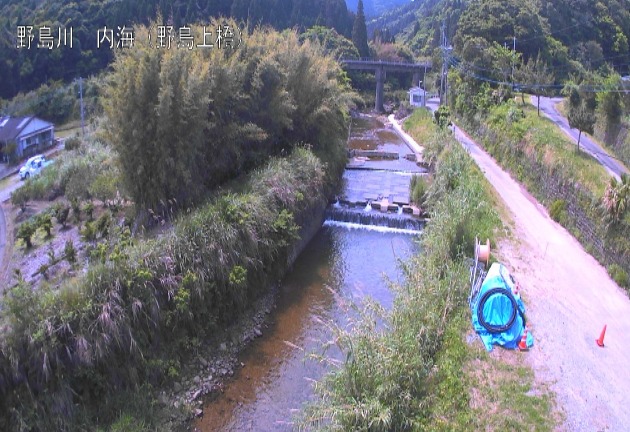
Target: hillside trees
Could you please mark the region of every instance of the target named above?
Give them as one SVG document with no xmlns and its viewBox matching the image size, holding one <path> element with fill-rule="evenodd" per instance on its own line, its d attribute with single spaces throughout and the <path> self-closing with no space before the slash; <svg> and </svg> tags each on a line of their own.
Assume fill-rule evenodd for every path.
<svg viewBox="0 0 630 432">
<path fill-rule="evenodd" d="M 540 117 L 540 97 L 550 93 L 550 87 L 554 81 L 554 76 L 546 64 L 542 59 L 540 53 L 535 58 L 531 57 L 525 62 L 521 66 L 518 70 L 517 75 L 518 81 L 526 86 L 537 98 L 537 112 Z"/>
<path fill-rule="evenodd" d="M 357 9 L 357 13 L 355 19 L 352 31 L 352 39 L 354 44 L 359 52 L 360 56 L 366 58 L 370 56 L 365 18 L 362 0 L 359 0 Z"/>
<path fill-rule="evenodd" d="M 185 205 L 193 204 L 219 184 L 259 165 L 271 155 L 290 151 L 298 143 L 310 144 L 316 152 L 325 159 L 342 152 L 345 129 L 346 90 L 341 83 L 342 72 L 332 58 L 324 56 L 319 44 L 300 43 L 294 32 L 277 33 L 267 28 L 259 28 L 244 37 L 248 42 L 233 50 L 208 49 L 184 50 L 162 50 L 140 46 L 136 49 L 118 51 L 113 73 L 105 90 L 107 138 L 118 152 L 125 188 L 139 207 L 163 210 L 169 200 Z M 220 23 L 212 22 L 211 27 L 216 28 Z M 137 30 L 141 33 L 148 31 L 143 27 Z"/>
<path fill-rule="evenodd" d="M 597 104 L 595 93 L 587 91 L 573 83 L 569 82 L 563 90 L 568 97 L 569 106 L 567 116 L 570 127 L 579 130 L 577 145 L 578 152 L 580 148 L 581 135 L 584 132 L 591 134 L 594 132 L 594 127 L 596 120 L 595 111 Z"/>
<path fill-rule="evenodd" d="M 106 26 L 115 29 L 119 26 L 134 26 L 148 23 L 156 17 L 159 12 L 173 24 L 175 31 L 184 26 L 208 24 L 209 17 L 233 16 L 238 20 L 247 21 L 252 25 L 270 25 L 277 29 L 293 28 L 304 29 L 317 24 L 332 26 L 338 32 L 347 37 L 351 36 L 353 14 L 349 13 L 343 0 L 184 0 L 176 2 L 160 0 L 119 0 L 67 2 L 58 0 L 34 3 L 32 7 L 19 0 L 0 1 L 0 29 L 4 30 L 0 42 L 0 98 L 10 98 L 21 92 L 32 90 L 44 83 L 61 80 L 67 82 L 81 76 L 86 77 L 103 71 L 113 59 L 114 51 L 107 48 L 97 48 L 96 31 Z M 72 29 L 72 47 L 62 45 L 51 50 L 37 48 L 39 29 L 44 25 L 49 27 L 56 43 L 58 39 L 58 28 Z M 32 47 L 16 49 L 17 26 L 32 26 Z M 142 40 L 136 35 L 137 42 Z"/>
<path fill-rule="evenodd" d="M 467 8 L 460 18 L 456 35 L 454 39 L 455 49 L 461 48 L 467 39 L 477 37 L 482 38 L 491 43 L 496 42 L 500 44 L 508 43 L 509 47 L 513 45 L 513 37 L 516 37 L 519 52 L 523 53 L 525 59 L 536 55 L 538 51 L 547 52 L 547 40 L 539 37 L 549 32 L 544 18 L 540 16 L 539 10 L 534 2 L 517 0 L 483 0 L 477 5 Z"/>
</svg>

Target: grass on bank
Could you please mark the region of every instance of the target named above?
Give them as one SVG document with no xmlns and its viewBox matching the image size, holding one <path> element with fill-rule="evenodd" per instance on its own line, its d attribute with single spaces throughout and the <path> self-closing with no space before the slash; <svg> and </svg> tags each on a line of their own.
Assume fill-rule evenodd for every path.
<svg viewBox="0 0 630 432">
<path fill-rule="evenodd" d="M 421 253 L 402 266 L 407 281 L 396 289 L 397 295 L 392 313 L 382 316 L 369 309 L 351 331 L 337 329 L 335 341 L 347 355 L 345 364 L 316 385 L 322 400 L 307 409 L 302 424 L 304 428 L 316 427 L 325 430 L 354 430 L 377 431 L 406 430 L 468 430 L 503 425 L 518 424 L 518 428 L 546 430 L 554 427 L 546 420 L 551 406 L 544 397 L 533 395 L 528 399 L 523 396 L 532 386 L 533 378 L 527 369 L 518 369 L 512 374 L 499 374 L 500 368 L 483 349 L 479 340 L 469 347 L 463 336 L 470 327 L 470 314 L 466 300 L 469 290 L 467 256 L 472 255 L 471 247 L 476 235 L 494 240 L 502 225 L 482 175 L 462 148 L 449 134 L 434 130 L 424 143 L 429 151 L 438 154 L 436 169 L 427 197 L 431 219 L 421 238 Z M 415 130 L 429 131 L 433 128 L 430 117 L 418 112 L 409 121 Z M 511 406 L 512 399 L 491 398 L 487 403 L 475 405 L 480 399 L 477 394 L 492 395 L 508 393 L 521 398 L 519 406 Z M 480 380 L 476 372 L 480 369 L 497 372 L 498 381 Z M 518 423 L 505 423 L 506 412 L 510 413 L 508 420 L 518 416 Z M 514 379 L 524 380 L 522 386 L 515 386 Z"/>
<path fill-rule="evenodd" d="M 609 180 L 609 176 L 605 169 L 594 159 L 582 150 L 578 151 L 576 145 L 552 122 L 544 117 L 538 117 L 535 107 L 528 105 L 517 105 L 513 103 L 506 103 L 493 108 L 489 114 L 487 122 L 490 127 L 491 139 L 484 139 L 484 145 L 502 166 L 506 166 L 515 174 L 520 182 L 528 182 L 522 165 L 519 160 L 522 154 L 540 161 L 550 172 L 558 172 L 565 178 L 578 182 L 595 196 L 601 197 Z M 510 148 L 500 150 L 499 146 L 507 146 Z"/>
<path fill-rule="evenodd" d="M 88 430 L 99 424 L 109 423 L 116 413 L 131 413 L 140 423 L 145 422 L 155 431 L 158 427 L 146 409 L 137 411 L 124 400 L 132 395 L 143 402 L 148 395 L 138 390 L 144 385 L 159 387 L 178 369 L 180 357 L 192 353 L 203 338 L 219 330 L 246 308 L 250 301 L 265 291 L 286 269 L 287 257 L 298 235 L 299 226 L 310 220 L 314 212 L 325 203 L 324 190 L 326 171 L 321 161 L 310 150 L 298 148 L 285 158 L 273 159 L 263 167 L 248 175 L 240 193 L 227 193 L 178 218 L 172 231 L 156 239 L 123 242 L 123 232 L 106 244 L 102 261 L 91 265 L 86 273 L 62 285 L 60 289 L 35 291 L 22 282 L 3 298 L 0 320 L 0 389 L 0 430 L 42 430 L 49 426 L 59 430 Z"/>
</svg>

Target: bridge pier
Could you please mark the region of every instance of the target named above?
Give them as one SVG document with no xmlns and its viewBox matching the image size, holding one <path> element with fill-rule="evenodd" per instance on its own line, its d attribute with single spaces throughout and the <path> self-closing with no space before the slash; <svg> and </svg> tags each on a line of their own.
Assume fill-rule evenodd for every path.
<svg viewBox="0 0 630 432">
<path fill-rule="evenodd" d="M 431 61 L 426 61 L 417 63 L 380 60 L 341 59 L 340 61 L 343 68 L 346 69 L 368 71 L 374 71 L 376 78 L 376 87 L 375 110 L 378 112 L 384 112 L 383 99 L 384 101 L 384 82 L 386 78 L 386 72 L 413 72 L 413 80 L 412 87 L 418 86 L 420 75 L 423 69 L 426 75 L 426 69 L 432 67 Z"/>
<path fill-rule="evenodd" d="M 385 70 L 381 67 L 377 67 L 375 71 L 376 83 L 375 111 L 380 112 L 378 113 L 384 112 L 383 99 L 383 91 L 385 76 Z"/>
</svg>

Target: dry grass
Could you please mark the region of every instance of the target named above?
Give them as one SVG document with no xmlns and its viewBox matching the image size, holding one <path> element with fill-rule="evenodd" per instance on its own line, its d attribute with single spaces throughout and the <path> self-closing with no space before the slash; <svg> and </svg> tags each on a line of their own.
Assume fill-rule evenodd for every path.
<svg viewBox="0 0 630 432">
<path fill-rule="evenodd" d="M 547 384 L 535 382 L 533 372 L 526 362 L 527 353 L 496 348 L 490 353 L 486 353 L 476 335 L 471 334 L 475 339 L 470 347 L 471 357 L 463 368 L 467 373 L 470 384 L 470 407 L 475 413 L 476 423 L 474 429 L 491 431 L 510 430 L 552 430 L 561 420 L 560 416 L 554 409 L 554 396 Z"/>
</svg>

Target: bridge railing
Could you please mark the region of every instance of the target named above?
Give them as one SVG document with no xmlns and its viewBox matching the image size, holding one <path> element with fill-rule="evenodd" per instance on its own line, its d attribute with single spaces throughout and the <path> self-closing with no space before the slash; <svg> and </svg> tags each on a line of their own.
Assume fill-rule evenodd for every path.
<svg viewBox="0 0 630 432">
<path fill-rule="evenodd" d="M 418 66 L 431 65 L 431 61 L 428 60 L 421 62 L 397 61 L 377 59 L 373 58 L 340 58 L 339 61 L 341 63 L 367 63 L 365 64 L 373 63 L 377 63 L 387 65 L 401 65 Z"/>
</svg>

